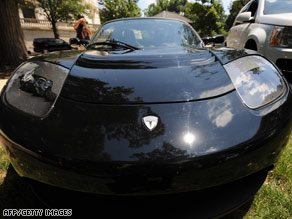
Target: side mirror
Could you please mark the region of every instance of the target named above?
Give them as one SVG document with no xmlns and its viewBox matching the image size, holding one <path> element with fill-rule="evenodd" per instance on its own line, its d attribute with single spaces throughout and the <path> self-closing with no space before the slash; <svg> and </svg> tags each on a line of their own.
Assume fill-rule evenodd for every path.
<svg viewBox="0 0 292 219">
<path fill-rule="evenodd" d="M 78 38 L 70 38 L 69 42 L 71 46 L 72 45 L 80 45 L 80 39 Z"/>
<path fill-rule="evenodd" d="M 82 45 L 85 46 L 89 44 L 89 42 L 91 41 L 77 38 L 70 38 L 69 42 L 71 46 L 72 45 L 78 46 Z"/>
<path fill-rule="evenodd" d="M 242 13 L 241 13 L 237 16 L 235 20 L 237 21 L 235 22 L 248 22 L 252 20 L 251 12 L 244 12 Z"/>
<path fill-rule="evenodd" d="M 223 35 L 214 35 L 211 37 L 203 37 L 202 39 L 205 45 L 208 47 L 212 46 L 213 47 L 217 47 L 222 45 L 219 44 L 223 44 L 225 40 L 225 36 Z"/>
<path fill-rule="evenodd" d="M 211 37 L 203 37 L 201 38 L 205 45 L 209 44 L 211 39 Z"/>
<path fill-rule="evenodd" d="M 84 46 L 88 45 L 90 41 L 91 40 L 88 40 L 80 39 L 80 44 Z"/>
<path fill-rule="evenodd" d="M 225 39 L 224 35 L 213 35 L 211 39 L 211 42 L 215 44 L 222 44 L 225 40 Z"/>
</svg>

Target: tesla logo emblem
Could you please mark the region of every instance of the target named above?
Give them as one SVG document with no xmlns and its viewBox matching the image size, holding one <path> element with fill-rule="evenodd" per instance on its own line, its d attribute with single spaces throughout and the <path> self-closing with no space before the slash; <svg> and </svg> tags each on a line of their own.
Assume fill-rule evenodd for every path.
<svg viewBox="0 0 292 219">
<path fill-rule="evenodd" d="M 144 124 L 148 129 L 150 131 L 151 131 L 157 126 L 158 122 L 158 117 L 154 116 L 146 116 L 145 118 L 144 116 L 142 120 Z"/>
</svg>

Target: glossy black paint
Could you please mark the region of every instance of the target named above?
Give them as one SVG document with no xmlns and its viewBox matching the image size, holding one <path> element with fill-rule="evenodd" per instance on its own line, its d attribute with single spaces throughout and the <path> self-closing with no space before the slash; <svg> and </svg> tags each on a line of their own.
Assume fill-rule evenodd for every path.
<svg viewBox="0 0 292 219">
<path fill-rule="evenodd" d="M 134 51 L 125 54 L 121 53 L 89 50 L 85 52 L 75 51 L 55 53 L 40 57 L 33 58 L 32 61 L 46 61 L 58 64 L 68 68 L 72 69 L 69 76 L 66 81 L 63 90 L 62 95 L 68 98 L 85 102 L 102 103 L 140 103 L 175 102 L 203 99 L 218 96 L 226 93 L 232 91 L 234 87 L 225 71 L 220 65 L 250 54 L 246 51 L 225 50 L 213 49 L 215 50 L 198 49 L 166 49 L 158 50 Z"/>
<path fill-rule="evenodd" d="M 216 218 L 220 215 L 224 215 L 237 208 L 249 200 L 247 204 L 253 203 L 249 198 L 254 196 L 265 180 L 267 173 L 267 169 L 243 179 L 217 187 L 198 191 L 185 193 L 174 195 L 153 196 L 141 197 L 110 196 L 91 194 L 66 190 L 44 184 L 38 183 L 32 180 L 29 181 L 39 198 L 51 209 L 58 209 L 67 208 L 72 209 L 74 213 L 74 217 L 89 218 L 96 214 L 96 208 L 98 205 L 99 214 L 105 215 L 109 218 L 148 218 L 165 218 L 174 219 L 198 218 L 202 219 Z M 247 210 L 246 205 L 243 209 Z M 242 212 L 242 215 L 247 212 Z"/>
<path fill-rule="evenodd" d="M 67 68 L 71 69 L 79 57 L 83 54 L 87 52 L 84 56 L 87 60 L 93 59 L 97 59 L 98 57 L 102 57 L 119 54 L 125 55 L 125 52 L 114 52 L 116 51 L 108 52 L 100 52 L 99 54 L 95 51 L 92 57 L 90 52 L 79 50 L 65 51 L 54 52 L 44 55 L 40 56 L 36 56 L 30 59 L 32 61 L 45 61 L 58 64 Z M 254 54 L 259 54 L 255 51 L 251 50 L 236 50 L 228 48 L 214 48 L 210 49 L 204 49 L 190 50 L 192 49 L 186 50 L 181 50 L 173 49 L 172 53 L 174 58 L 177 54 L 173 54 L 176 50 L 177 53 L 190 53 L 194 50 L 196 52 L 200 50 L 204 53 L 204 51 L 208 50 L 215 55 L 217 60 L 224 64 L 241 57 Z M 163 50 L 156 49 L 158 50 L 152 50 L 148 52 L 148 55 L 159 57 L 162 52 L 163 55 Z M 135 54 L 135 51 L 131 51 L 131 54 Z M 101 66 L 107 66 L 108 62 Z M 147 54 L 147 51 L 144 51 L 144 54 Z M 91 64 L 93 63 L 91 60 Z M 195 61 L 199 62 L 198 60 Z"/>
<path fill-rule="evenodd" d="M 234 89 L 233 85 L 230 80 L 227 74 L 221 65 L 230 61 L 248 54 L 246 51 L 193 49 L 161 49 L 146 51 L 134 51 L 124 54 L 120 54 L 115 52 L 95 51 L 88 51 L 84 53 L 76 60 L 76 64 L 71 71 L 67 79 L 63 89 L 62 95 L 68 98 L 85 102 L 104 103 L 147 103 L 187 101 L 208 98 L 221 95 Z M 54 60 L 50 56 L 45 60 L 53 61 L 64 66 L 73 68 L 64 64 L 64 61 Z"/>
<path fill-rule="evenodd" d="M 73 101 L 60 97 L 48 118 L 38 119 L 23 115 L 8 107 L 2 108 L 2 130 L 8 138 L 2 137 L 1 141 L 8 151 L 15 169 L 21 175 L 54 185 L 76 190 L 104 194 L 112 194 L 143 195 L 181 192 L 201 189 L 223 184 L 254 173 L 273 164 L 287 140 L 290 132 L 292 100 L 290 92 L 281 100 L 276 103 L 279 108 L 274 111 L 273 106 L 260 110 L 249 110 L 242 104 L 235 91 L 221 97 L 203 101 L 196 101 L 187 103 L 136 105 L 118 105 L 86 104 Z M 150 133 L 143 127 L 141 120 L 144 115 L 157 115 L 160 121 L 156 129 Z M 192 133 L 196 139 L 193 144 L 185 143 L 184 136 L 188 133 Z M 26 152 L 9 142 L 9 138 L 25 147 Z"/>
<path fill-rule="evenodd" d="M 246 56 L 250 55 L 259 54 L 255 51 L 251 50 L 236 50 L 224 47 L 220 48 L 213 48 L 210 50 L 223 65 L 236 59 Z"/>
<path fill-rule="evenodd" d="M 43 61 L 57 64 L 71 70 L 60 94 L 48 115 L 41 117 L 31 116 L 7 104 L 5 92 L 2 93 L 0 103 L 0 141 L 9 155 L 12 164 L 18 173 L 22 176 L 60 187 L 79 191 L 109 195 L 155 195 L 186 192 L 219 186 L 248 176 L 271 167 L 276 161 L 289 136 L 291 129 L 292 96 L 289 86 L 285 83 L 283 95 L 267 105 L 253 110 L 244 105 L 222 65 L 244 56 L 251 55 L 252 51 L 223 49 L 180 49 L 149 50 L 99 51 L 94 50 L 62 52 L 34 58 L 30 61 Z M 142 123 L 142 118 L 149 115 L 156 116 L 160 119 L 157 126 L 152 132 L 148 131 Z"/>
<path fill-rule="evenodd" d="M 110 54 L 106 52 L 94 51 L 88 51 L 81 55 L 72 69 L 63 87 L 62 96 L 79 101 L 95 103 L 153 103 L 170 102 L 187 101 L 208 98 L 221 95 L 234 89 L 233 84 L 221 64 L 209 50 L 192 50 L 164 49 L 158 50 L 153 54 L 153 50 L 147 51 L 143 51 L 139 50 L 125 54 Z"/>
<path fill-rule="evenodd" d="M 29 61 L 43 61 L 57 64 L 69 69 L 73 68 L 72 67 L 75 63 L 78 58 L 84 51 L 78 50 L 72 50 L 70 51 L 66 51 L 52 52 L 48 54 L 40 56 L 36 56 L 30 59 Z"/>
</svg>

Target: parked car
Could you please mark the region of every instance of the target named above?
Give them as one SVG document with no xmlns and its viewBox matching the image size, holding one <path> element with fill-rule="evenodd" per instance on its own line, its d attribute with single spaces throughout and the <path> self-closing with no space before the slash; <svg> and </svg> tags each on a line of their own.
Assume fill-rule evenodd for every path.
<svg viewBox="0 0 292 219">
<path fill-rule="evenodd" d="M 287 77 L 291 78 L 292 74 L 292 7 L 291 0 L 252 0 L 243 7 L 237 16 L 232 27 L 229 31 L 226 41 L 227 47 L 238 48 L 245 48 L 257 51 L 265 56 L 276 64 Z"/>
<path fill-rule="evenodd" d="M 205 45 L 218 46 L 218 47 L 223 46 L 223 44 L 225 40 L 225 39 L 224 35 L 214 35 L 210 37 L 202 37 L 202 39 Z"/>
<path fill-rule="evenodd" d="M 53 51 L 68 50 L 72 49 L 72 48 L 69 43 L 61 39 L 51 38 L 35 38 L 33 42 L 34 51 L 37 52 L 47 53 Z"/>
<path fill-rule="evenodd" d="M 132 199 L 139 198 L 143 200 L 153 196 L 155 201 L 148 201 L 143 215 L 155 208 L 167 215 L 174 213 L 182 205 L 180 217 L 189 209 L 193 210 L 192 217 L 209 218 L 224 214 L 240 206 L 255 195 L 286 144 L 291 130 L 292 96 L 290 88 L 286 80 L 273 64 L 262 56 L 249 50 L 236 50 L 225 48 L 206 48 L 195 30 L 187 23 L 177 20 L 161 18 L 131 18 L 114 20 L 105 23 L 92 38 L 85 51 L 65 51 L 34 57 L 17 68 L 2 91 L 0 102 L 0 142 L 9 156 L 12 165 L 20 176 L 61 188 L 100 195 L 105 199 Z M 197 201 L 189 201 L 185 198 L 167 205 L 156 201 L 165 196 L 170 201 L 174 196 L 189 194 Z M 123 214 L 119 211 L 111 210 L 107 214 L 114 213 Z M 104 210 L 102 206 L 98 205 L 99 214 Z M 54 201 L 62 199 L 55 194 Z M 119 201 L 117 205 L 123 205 L 125 201 Z M 117 209 L 111 205 L 111 209 Z"/>
</svg>

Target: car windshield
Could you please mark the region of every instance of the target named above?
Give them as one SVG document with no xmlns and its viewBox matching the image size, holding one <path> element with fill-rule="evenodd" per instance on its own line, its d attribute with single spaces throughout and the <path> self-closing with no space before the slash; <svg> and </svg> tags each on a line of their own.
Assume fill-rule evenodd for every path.
<svg viewBox="0 0 292 219">
<path fill-rule="evenodd" d="M 108 42 L 113 42 L 118 41 L 139 48 L 147 49 L 150 48 L 164 48 L 187 47 L 202 47 L 201 41 L 199 37 L 191 27 L 183 22 L 174 20 L 160 19 L 131 19 L 127 20 L 121 20 L 108 23 L 104 25 L 92 39 L 91 44 L 97 43 Z"/>
<path fill-rule="evenodd" d="M 291 13 L 292 11 L 292 1 L 290 0 L 265 0 L 264 14 L 276 14 Z"/>
</svg>

